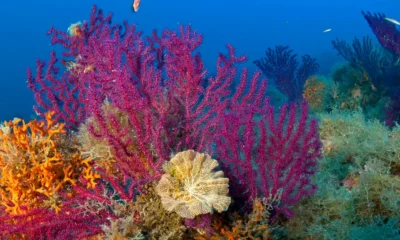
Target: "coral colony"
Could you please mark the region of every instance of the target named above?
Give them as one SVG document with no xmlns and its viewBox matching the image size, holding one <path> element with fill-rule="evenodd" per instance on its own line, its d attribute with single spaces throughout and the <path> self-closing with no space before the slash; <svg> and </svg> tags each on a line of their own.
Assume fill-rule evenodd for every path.
<svg viewBox="0 0 400 240">
<path fill-rule="evenodd" d="M 373 48 L 368 40 L 354 44 L 354 49 L 338 39 L 334 46 L 351 64 L 337 70 L 331 84 L 315 74 L 318 68 L 316 60 L 306 54 L 298 68 L 297 56 L 285 45 L 267 49 L 265 58 L 255 62 L 262 72 L 249 73 L 248 69 L 237 67 L 246 60 L 246 56 L 237 56 L 233 47 L 227 44 L 227 54 L 219 54 L 216 61 L 217 69 L 213 76 L 208 73 L 197 49 L 202 43 L 202 35 L 187 26 L 180 26 L 178 30 L 165 30 L 159 35 L 156 31 L 145 37 L 132 24 L 112 24 L 110 15 L 106 16 L 94 6 L 89 20 L 71 25 L 67 32 L 50 28 L 51 44 L 63 46 L 62 54 L 51 53 L 49 62 L 37 61 L 36 71 L 28 70 L 28 86 L 34 94 L 38 119 L 27 122 L 19 119 L 4 122 L 0 129 L 0 239 L 267 239 L 334 239 L 352 239 L 357 229 L 387 227 L 394 235 L 396 208 L 393 200 L 400 192 L 399 185 L 379 189 L 382 184 L 399 183 L 400 162 L 399 129 L 390 129 L 378 122 L 365 121 L 363 110 L 379 106 L 384 90 L 379 73 L 373 75 L 375 61 L 364 57 Z M 364 14 L 382 45 L 398 55 L 398 32 L 379 15 L 368 14 Z M 273 80 L 279 91 L 288 97 L 289 103 L 275 109 L 266 93 L 266 82 L 261 73 Z M 394 124 L 400 108 L 393 104 L 391 119 Z M 363 191 L 369 191 L 370 201 L 365 202 Z M 351 131 L 366 135 L 360 138 L 352 136 Z M 378 133 L 381 138 L 375 142 L 372 134 Z M 362 109 L 346 115 L 343 111 Z M 387 155 L 377 155 L 380 147 Z"/>
</svg>

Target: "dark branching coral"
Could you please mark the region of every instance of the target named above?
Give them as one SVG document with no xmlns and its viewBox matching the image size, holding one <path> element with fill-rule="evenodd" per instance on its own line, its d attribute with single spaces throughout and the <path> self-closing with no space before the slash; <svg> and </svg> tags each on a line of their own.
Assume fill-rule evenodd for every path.
<svg viewBox="0 0 400 240">
<path fill-rule="evenodd" d="M 345 58 L 352 66 L 358 69 L 362 69 L 366 71 L 370 75 L 374 82 L 377 87 L 381 85 L 378 81 L 377 77 L 381 74 L 382 68 L 385 64 L 386 59 L 379 49 L 372 44 L 371 38 L 367 36 L 368 37 L 363 37 L 362 41 L 356 37 L 350 46 L 346 41 L 338 39 L 332 41 L 333 47 L 337 50 L 338 54 Z"/>
<path fill-rule="evenodd" d="M 378 46 L 374 46 L 370 37 L 365 37 L 361 40 L 357 38 L 354 39 L 351 45 L 346 42 L 346 41 L 338 39 L 332 41 L 333 46 L 338 52 L 338 54 L 345 58 L 350 64 L 354 68 L 358 70 L 364 71 L 368 74 L 376 88 L 381 91 L 386 87 L 394 84 L 393 79 L 399 74 L 394 74 L 399 68 L 397 65 L 397 58 L 394 58 L 393 55 L 382 49 Z"/>
<path fill-rule="evenodd" d="M 266 50 L 265 57 L 258 60 L 254 61 L 255 64 L 263 73 L 267 77 L 275 79 L 277 87 L 282 93 L 286 94 L 291 101 L 301 98 L 303 86 L 307 78 L 317 72 L 319 65 L 314 58 L 308 55 L 302 56 L 302 62 L 300 66 L 297 58 L 297 54 L 294 54 L 292 50 L 287 46 L 277 45 L 275 49 L 269 48 Z"/>
<path fill-rule="evenodd" d="M 374 13 L 366 12 L 362 11 L 362 14 L 367 21 L 372 30 L 377 38 L 379 42 L 383 47 L 399 57 L 400 55 L 400 32 L 395 24 L 391 22 L 386 20 L 386 15 L 382 13 Z"/>
</svg>

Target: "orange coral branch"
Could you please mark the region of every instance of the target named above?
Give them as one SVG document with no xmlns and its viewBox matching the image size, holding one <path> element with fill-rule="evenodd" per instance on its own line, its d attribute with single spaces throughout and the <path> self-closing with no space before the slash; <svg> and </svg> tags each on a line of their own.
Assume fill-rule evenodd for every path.
<svg viewBox="0 0 400 240">
<path fill-rule="evenodd" d="M 90 163 L 90 159 L 83 159 L 78 149 L 73 147 L 69 147 L 64 124 L 55 122 L 53 118 L 54 113 L 50 112 L 45 115 L 45 121 L 40 122 L 33 120 L 28 123 L 20 119 L 14 119 L 13 121 L 5 122 L 0 128 L 0 205 L 4 206 L 7 213 L 16 214 L 24 213 L 28 210 L 35 207 L 51 207 L 57 212 L 61 210 L 60 191 L 66 190 L 68 185 L 75 185 L 80 175 L 88 180 L 87 187 L 94 187 L 96 178 L 97 180 L 101 176 L 94 172 Z"/>
</svg>

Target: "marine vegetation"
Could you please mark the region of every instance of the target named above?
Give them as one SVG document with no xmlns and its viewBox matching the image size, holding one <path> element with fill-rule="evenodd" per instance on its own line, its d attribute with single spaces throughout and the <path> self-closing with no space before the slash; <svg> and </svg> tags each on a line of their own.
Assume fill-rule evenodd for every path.
<svg viewBox="0 0 400 240">
<path fill-rule="evenodd" d="M 399 239 L 400 235 L 399 175 L 400 145 L 398 118 L 399 113 L 397 104 L 400 70 L 398 62 L 399 56 L 400 32 L 393 23 L 387 20 L 385 14 L 362 13 L 378 39 L 380 46 L 374 46 L 370 37 L 364 37 L 362 41 L 355 37 L 351 46 L 339 39 L 332 42 L 335 49 L 347 60 L 347 64 L 336 68 L 331 77 L 326 91 L 323 95 L 327 101 L 324 110 L 314 111 L 319 122 L 319 135 L 323 145 L 323 157 L 319 162 L 319 170 L 315 175 L 315 180 L 318 190 L 312 197 L 303 199 L 294 208 L 294 217 L 281 223 L 285 226 L 279 233 L 282 238 L 297 239 Z M 307 91 L 308 85 L 303 94 L 312 104 L 316 102 L 316 93 Z"/>
<path fill-rule="evenodd" d="M 324 145 L 324 157 L 320 164 L 320 170 L 316 175 L 316 181 L 319 191 L 310 199 L 306 199 L 296 206 L 294 212 L 296 216 L 287 222 L 287 231 L 290 239 L 304 238 L 321 239 L 398 239 L 399 233 L 399 222 L 400 210 L 399 206 L 400 182 L 399 168 L 400 160 L 400 134 L 398 126 L 392 130 L 377 120 L 366 120 L 361 111 L 349 113 L 338 111 L 330 113 L 323 113 L 318 116 L 321 120 L 320 135 Z"/>
</svg>

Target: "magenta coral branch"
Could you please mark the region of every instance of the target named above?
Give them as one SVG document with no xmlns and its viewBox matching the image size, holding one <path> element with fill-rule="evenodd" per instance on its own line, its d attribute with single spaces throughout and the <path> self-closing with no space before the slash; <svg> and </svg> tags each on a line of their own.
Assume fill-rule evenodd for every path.
<svg viewBox="0 0 400 240">
<path fill-rule="evenodd" d="M 37 70 L 36 75 L 34 78 L 31 71 L 32 70 L 28 69 L 28 86 L 34 93 L 34 97 L 37 104 L 34 108 L 35 112 L 41 116 L 48 111 L 55 111 L 55 121 L 65 121 L 69 127 L 76 127 L 83 121 L 85 114 L 84 104 L 85 100 L 81 90 L 82 87 L 78 81 L 78 79 L 70 73 L 64 73 L 64 75 L 59 75 L 60 70 L 56 65 L 57 59 L 55 53 L 53 52 L 45 72 L 43 74 L 45 63 L 38 60 L 37 63 Z"/>
<path fill-rule="evenodd" d="M 321 144 L 318 136 L 316 120 L 308 121 L 307 103 L 302 103 L 299 110 L 295 104 L 290 105 L 289 110 L 287 105 L 283 106 L 277 119 L 275 119 L 275 108 L 268 105 L 266 110 L 250 112 L 246 115 L 238 113 L 227 114 L 224 119 L 222 138 L 217 143 L 218 159 L 222 161 L 225 169 L 230 175 L 233 194 L 251 199 L 262 196 L 269 198 L 279 198 L 280 203 L 274 203 L 276 210 L 282 212 L 289 217 L 293 214 L 288 209 L 303 197 L 311 194 L 316 190 L 310 178 L 315 174 L 317 161 L 321 156 Z M 246 188 L 248 192 L 243 192 Z"/>
<path fill-rule="evenodd" d="M 74 204 L 70 205 L 66 202 L 63 213 L 57 214 L 50 210 L 44 209 L 37 209 L 29 211 L 29 213 L 25 214 L 0 217 L 0 234 L 2 238 L 7 239 L 17 236 L 26 236 L 20 239 L 58 239 L 62 240 L 73 239 L 80 239 L 93 236 L 102 233 L 101 225 L 106 224 L 107 222 L 108 214 L 104 211 L 94 215 L 87 215 L 83 214 L 81 209 Z M 18 221 L 18 224 L 13 224 Z"/>
<path fill-rule="evenodd" d="M 78 56 L 82 50 L 87 44 L 88 39 L 92 37 L 97 37 L 101 38 L 105 28 L 109 27 L 111 23 L 112 14 L 105 16 L 103 14 L 103 10 L 99 9 L 94 5 L 92 8 L 92 12 L 90 16 L 90 22 L 85 21 L 82 23 L 77 23 L 81 25 L 77 29 L 76 34 L 72 35 L 64 31 L 56 29 L 52 27 L 47 33 L 51 38 L 51 45 L 60 45 L 64 47 L 64 50 L 62 54 L 65 57 L 72 57 L 74 58 Z M 116 24 L 113 28 L 120 28 Z"/>
<path fill-rule="evenodd" d="M 34 92 L 40 111 L 56 110 L 56 118 L 75 128 L 89 116 L 96 117 L 102 129 L 92 129 L 92 133 L 107 140 L 113 147 L 121 164 L 127 169 L 131 166 L 138 170 L 140 165 L 136 155 L 126 150 L 130 143 L 118 138 L 127 134 L 131 127 L 140 140 L 137 144 L 147 160 L 157 155 L 159 159 L 166 160 L 171 153 L 184 149 L 197 149 L 201 151 L 211 151 L 211 143 L 218 133 L 217 128 L 220 123 L 220 115 L 228 109 L 232 109 L 234 104 L 229 98 L 233 94 L 231 89 L 237 73 L 236 65 L 246 60 L 244 56 L 237 57 L 232 46 L 228 46 L 228 55 L 219 55 L 217 62 L 217 74 L 212 77 L 206 77 L 207 72 L 200 56 L 196 51 L 202 42 L 202 36 L 188 26 L 180 26 L 178 31 L 165 30 L 159 38 L 155 33 L 145 41 L 136 30 L 136 26 L 125 23 L 123 32 L 121 27 L 110 25 L 110 15 L 106 17 L 94 7 L 91 17 L 90 23 L 85 22 L 77 28 L 75 37 L 54 29 L 50 31 L 53 44 L 60 44 L 65 47 L 64 56 L 75 57 L 68 64 L 70 71 L 60 71 L 55 65 L 55 55 L 53 55 L 47 76 L 41 76 L 45 64 L 39 63 L 36 79 L 29 70 L 29 86 Z M 115 124 L 114 132 L 109 134 L 101 107 L 106 99 L 113 106 L 129 115 L 129 126 L 123 127 L 117 124 L 111 114 L 108 119 Z M 257 104 L 261 104 L 265 87 L 261 81 L 261 89 L 257 88 L 260 75 L 256 74 L 252 80 L 251 92 L 245 100 L 250 104 L 254 100 L 252 95 L 257 90 Z M 150 168 L 158 169 L 160 163 L 149 162 Z M 247 82 L 247 71 L 243 71 L 241 83 Z M 146 150 L 145 142 L 151 142 L 152 153 Z"/>
<path fill-rule="evenodd" d="M 145 161 L 149 168 L 155 170 L 154 175 L 158 176 L 161 164 L 168 159 L 171 153 L 185 149 L 197 149 L 205 151 L 211 151 L 211 143 L 219 133 L 217 129 L 224 111 L 234 108 L 236 103 L 228 98 L 232 93 L 230 89 L 236 76 L 236 64 L 244 61 L 246 57 L 236 57 L 233 47 L 228 45 L 229 56 L 220 54 L 218 58 L 217 72 L 215 77 L 206 78 L 206 71 L 199 54 L 194 52 L 201 42 L 202 37 L 187 27 L 181 26 L 179 32 L 164 31 L 161 38 L 156 38 L 152 43 L 157 42 L 165 52 L 161 69 L 154 63 L 155 55 L 147 56 L 149 49 L 145 47 L 132 49 L 124 48 L 124 39 L 118 38 L 90 42 L 82 55 L 84 59 L 94 59 L 84 65 L 93 65 L 96 70 L 85 75 L 89 82 L 98 84 L 94 79 L 109 79 L 112 85 L 112 91 L 90 85 L 88 92 L 89 105 L 91 116 L 95 118 L 99 125 L 97 129 L 91 127 L 90 131 L 99 138 L 106 139 L 113 148 L 119 160 L 118 164 L 124 173 L 132 176 L 133 172 L 143 176 L 148 169 L 144 168 L 142 162 Z M 244 92 L 247 85 L 247 70 L 244 70 L 241 77 L 240 93 L 235 95 L 247 104 L 261 105 L 266 85 L 264 81 L 260 81 L 260 73 L 255 74 L 251 80 L 251 85 L 248 93 L 244 97 L 239 95 Z M 105 113 L 101 105 L 106 99 L 111 105 L 124 112 L 129 120 L 127 126 L 122 126 L 113 114 Z M 142 155 L 142 158 L 128 150 L 132 142 L 123 140 L 128 133 L 134 133 L 137 148 Z M 140 64 L 140 74 L 135 74 L 134 68 L 129 61 L 125 61 L 118 55 L 133 56 L 138 56 Z M 139 35 L 131 35 L 138 46 L 142 46 Z M 207 87 L 202 85 L 206 79 Z M 104 66 L 103 61 L 109 63 Z M 109 125 L 113 126 L 110 132 Z"/>
<path fill-rule="evenodd" d="M 52 53 L 47 69 L 45 71 L 45 63 L 37 60 L 36 75 L 34 78 L 31 69 L 28 69 L 28 87 L 34 92 L 34 96 L 37 104 L 34 108 L 36 113 L 40 115 L 48 111 L 54 111 L 56 120 L 65 122 L 68 127 L 76 129 L 87 117 L 86 95 L 86 81 L 80 78 L 80 71 L 86 70 L 87 65 L 80 65 L 79 60 L 83 56 L 79 55 L 88 44 L 89 39 L 98 38 L 104 38 L 105 34 L 110 34 L 111 31 L 118 26 L 109 27 L 111 15 L 104 17 L 101 10 L 98 10 L 94 5 L 91 16 L 90 22 L 84 22 L 82 25 L 78 26 L 75 34 L 70 35 L 65 32 L 51 28 L 48 33 L 51 37 L 51 45 L 60 45 L 64 47 L 62 54 L 65 58 L 60 61 L 67 69 L 61 71 L 59 67 L 56 66 L 57 62 L 56 53 Z"/>
</svg>

